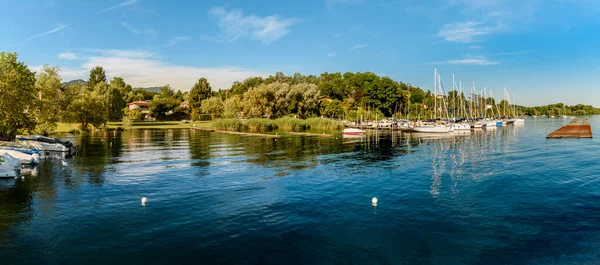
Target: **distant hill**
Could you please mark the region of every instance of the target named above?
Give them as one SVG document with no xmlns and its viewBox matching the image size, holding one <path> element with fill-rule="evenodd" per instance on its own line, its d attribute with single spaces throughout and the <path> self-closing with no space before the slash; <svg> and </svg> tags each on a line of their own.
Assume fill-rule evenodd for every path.
<svg viewBox="0 0 600 265">
<path fill-rule="evenodd" d="M 77 80 L 73 80 L 66 82 L 64 82 L 60 85 L 63 87 L 67 87 L 80 84 L 86 85 L 87 83 L 85 80 L 81 79 L 75 79 Z M 154 87 L 140 88 L 142 89 L 149 92 L 159 93 L 161 88 L 161 86 L 156 86 L 158 87 Z M 139 88 L 134 88 L 137 89 Z"/>
<path fill-rule="evenodd" d="M 142 89 L 149 92 L 159 93 L 161 88 L 162 87 L 149 87 L 147 88 L 140 88 Z"/>
<path fill-rule="evenodd" d="M 61 85 L 61 87 L 66 87 L 75 85 L 80 84 L 86 85 L 87 83 L 86 81 L 81 79 L 76 79 L 78 80 L 72 80 L 67 82 L 63 82 Z"/>
</svg>

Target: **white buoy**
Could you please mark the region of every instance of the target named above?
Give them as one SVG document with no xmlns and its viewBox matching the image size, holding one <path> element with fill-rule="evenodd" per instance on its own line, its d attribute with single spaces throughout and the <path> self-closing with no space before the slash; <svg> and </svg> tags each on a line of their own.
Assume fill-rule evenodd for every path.
<svg viewBox="0 0 600 265">
<path fill-rule="evenodd" d="M 147 203 L 147 198 L 146 197 L 142 197 L 141 202 L 141 204 L 145 206 Z"/>
<path fill-rule="evenodd" d="M 372 204 L 373 206 L 377 206 L 378 200 L 375 196 L 373 199 L 372 197 Z"/>
</svg>

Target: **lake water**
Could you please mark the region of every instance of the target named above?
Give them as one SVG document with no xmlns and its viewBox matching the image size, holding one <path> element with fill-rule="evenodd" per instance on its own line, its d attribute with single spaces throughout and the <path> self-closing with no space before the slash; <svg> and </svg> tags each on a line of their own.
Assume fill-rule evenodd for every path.
<svg viewBox="0 0 600 265">
<path fill-rule="evenodd" d="M 507 126 L 492 130 L 443 137 L 382 132 L 355 139 L 292 136 L 270 139 L 187 130 L 144 130 L 120 133 L 62 137 L 80 144 L 79 154 L 67 160 L 69 166 L 50 160 L 40 165 L 38 175 L 1 183 L 0 190 L 0 264 L 595 264 L 600 263 L 600 144 L 593 139 L 546 140 L 545 135 L 564 124 L 566 119 L 527 119 L 525 126 Z M 590 117 L 594 135 L 600 132 L 600 116 Z M 373 197 L 380 199 L 376 208 L 370 204 Z M 139 201 L 143 196 L 149 199 L 145 208 Z"/>
</svg>

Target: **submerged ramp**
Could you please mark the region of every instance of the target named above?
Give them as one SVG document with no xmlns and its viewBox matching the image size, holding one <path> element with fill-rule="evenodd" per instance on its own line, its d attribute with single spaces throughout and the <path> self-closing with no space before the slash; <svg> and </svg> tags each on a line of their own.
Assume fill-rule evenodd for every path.
<svg viewBox="0 0 600 265">
<path fill-rule="evenodd" d="M 587 119 L 576 119 L 571 122 L 567 124 L 553 132 L 547 135 L 546 138 L 592 138 L 591 127 Z"/>
</svg>

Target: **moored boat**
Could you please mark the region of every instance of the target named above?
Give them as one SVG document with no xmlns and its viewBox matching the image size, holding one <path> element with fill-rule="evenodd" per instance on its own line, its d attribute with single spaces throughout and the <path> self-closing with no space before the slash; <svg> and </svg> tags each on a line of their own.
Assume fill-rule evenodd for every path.
<svg viewBox="0 0 600 265">
<path fill-rule="evenodd" d="M 16 141 L 28 147 L 32 148 L 46 152 L 50 151 L 53 152 L 63 152 L 70 153 L 74 150 L 74 145 L 68 141 L 64 142 L 60 140 L 55 138 L 51 138 L 39 135 L 35 135 L 27 136 L 20 135 L 16 137 Z"/>
<path fill-rule="evenodd" d="M 451 131 L 452 127 L 451 125 L 441 124 L 426 124 L 424 125 L 419 125 L 414 127 L 413 129 L 415 132 L 430 133 L 447 133 Z"/>
<path fill-rule="evenodd" d="M 365 133 L 365 131 L 360 129 L 352 128 L 347 128 L 343 130 L 343 134 L 346 135 L 364 135 Z"/>
<path fill-rule="evenodd" d="M 40 160 L 40 157 L 39 152 L 36 152 L 32 151 L 30 152 L 23 150 L 1 149 L 0 150 L 0 155 L 5 154 L 7 154 L 19 160 L 21 164 L 38 164 Z"/>
</svg>

